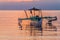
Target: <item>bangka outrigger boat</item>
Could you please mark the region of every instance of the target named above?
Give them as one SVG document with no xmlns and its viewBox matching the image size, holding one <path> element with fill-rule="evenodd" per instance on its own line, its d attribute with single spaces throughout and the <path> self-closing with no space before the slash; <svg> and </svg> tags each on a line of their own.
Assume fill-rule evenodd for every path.
<svg viewBox="0 0 60 40">
<path fill-rule="evenodd" d="M 51 17 L 52 16 L 47 16 L 43 17 L 41 9 L 38 9 L 34 7 L 30 9 L 28 9 L 30 12 L 31 16 L 29 18 L 25 9 L 24 11 L 26 15 L 26 18 L 19 18 L 17 19 L 21 21 L 24 20 L 31 20 L 29 27 L 30 25 L 31 29 L 33 25 L 36 29 L 37 27 L 40 32 L 41 30 L 41 34 L 43 30 L 42 24 L 44 23 L 42 23 L 44 18 L 45 19 L 48 20 L 48 23 L 46 23 L 49 27 L 51 29 L 56 29 L 53 31 L 57 31 L 57 28 L 55 26 L 54 28 L 52 22 L 55 21 L 57 21 L 57 16 Z M 22 31 L 23 30 L 22 27 L 23 27 L 19 21 L 18 25 L 19 23 L 19 29 L 20 27 Z M 39 12 L 37 16 L 35 12 L 38 11 Z M 46 30 L 44 31 L 48 31 L 50 30 Z"/>
</svg>

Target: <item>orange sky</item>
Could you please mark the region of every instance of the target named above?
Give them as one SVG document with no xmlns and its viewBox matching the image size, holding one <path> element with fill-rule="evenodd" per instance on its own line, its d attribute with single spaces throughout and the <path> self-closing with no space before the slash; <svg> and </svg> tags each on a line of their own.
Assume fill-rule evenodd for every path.
<svg viewBox="0 0 60 40">
<path fill-rule="evenodd" d="M 31 0 L 0 0 L 0 2 L 18 2 L 21 1 L 19 2 L 24 1 L 33 1 Z"/>
</svg>

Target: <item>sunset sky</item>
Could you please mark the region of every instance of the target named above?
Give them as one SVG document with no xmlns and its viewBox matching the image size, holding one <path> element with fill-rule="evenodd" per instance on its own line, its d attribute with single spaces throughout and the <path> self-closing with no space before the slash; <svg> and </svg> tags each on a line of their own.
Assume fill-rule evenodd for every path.
<svg viewBox="0 0 60 40">
<path fill-rule="evenodd" d="M 22 10 L 34 7 L 43 9 L 48 10 L 60 10 L 60 0 L 0 0 L 0 10 Z"/>
<path fill-rule="evenodd" d="M 0 2 L 16 2 L 27 1 L 33 1 L 31 0 L 0 0 Z"/>
</svg>

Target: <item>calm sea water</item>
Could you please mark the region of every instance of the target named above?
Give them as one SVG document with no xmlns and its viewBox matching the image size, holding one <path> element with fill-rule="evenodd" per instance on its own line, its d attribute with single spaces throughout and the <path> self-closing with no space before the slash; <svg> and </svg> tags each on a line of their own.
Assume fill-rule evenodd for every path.
<svg viewBox="0 0 60 40">
<path fill-rule="evenodd" d="M 45 36 L 38 36 L 42 33 L 37 33 L 35 32 L 39 32 L 37 30 L 34 32 L 34 30 L 32 34 L 34 35 L 32 36 L 30 36 L 31 32 L 30 34 L 30 30 L 25 30 L 26 28 L 26 24 L 29 24 L 27 23 L 31 21 L 26 20 L 28 21 L 23 21 L 22 26 L 23 24 L 23 30 L 20 30 L 18 26 L 18 18 L 25 18 L 26 16 L 23 10 L 8 10 L 10 11 L 6 10 L 0 10 L 0 40 L 60 40 L 60 29 L 59 31 L 60 27 L 60 10 L 43 10 L 42 12 L 43 16 L 57 16 L 58 20 L 54 22 L 53 21 L 53 26 L 54 24 L 57 28 L 57 31 L 43 31 L 43 35 Z M 29 12 L 28 10 L 27 13 L 29 13 Z M 44 24 L 43 24 L 44 26 L 46 25 Z M 30 16 L 29 14 L 27 15 Z M 34 33 L 36 34 L 35 36 Z"/>
</svg>

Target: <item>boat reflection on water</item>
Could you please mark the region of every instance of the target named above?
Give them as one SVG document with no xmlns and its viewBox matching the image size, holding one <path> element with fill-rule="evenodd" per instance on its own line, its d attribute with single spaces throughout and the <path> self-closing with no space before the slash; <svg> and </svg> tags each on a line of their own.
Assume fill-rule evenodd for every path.
<svg viewBox="0 0 60 40">
<path fill-rule="evenodd" d="M 35 24 L 36 26 L 37 22 L 31 22 L 30 20 L 30 23 L 27 21 L 25 21 L 27 24 L 23 24 L 24 28 L 23 26 L 22 28 L 22 31 L 25 31 L 26 32 L 25 36 L 26 34 L 26 40 L 44 40 L 46 37 L 47 40 L 52 39 L 56 40 L 57 34 L 57 27 L 52 24 L 51 28 L 52 27 L 51 29 L 50 27 L 45 25 L 45 28 L 44 26 L 42 32 L 39 27 L 35 27 Z M 21 30 L 21 28 L 18 29 L 20 29 Z M 46 24 L 46 23 L 45 22 L 45 24 Z M 23 32 L 23 34 L 24 34 L 24 33 Z M 52 36 L 53 36 L 53 37 L 52 38 Z M 55 37 L 55 38 L 54 39 L 54 37 Z M 28 23 L 29 23 L 29 24 L 28 24 Z"/>
</svg>

